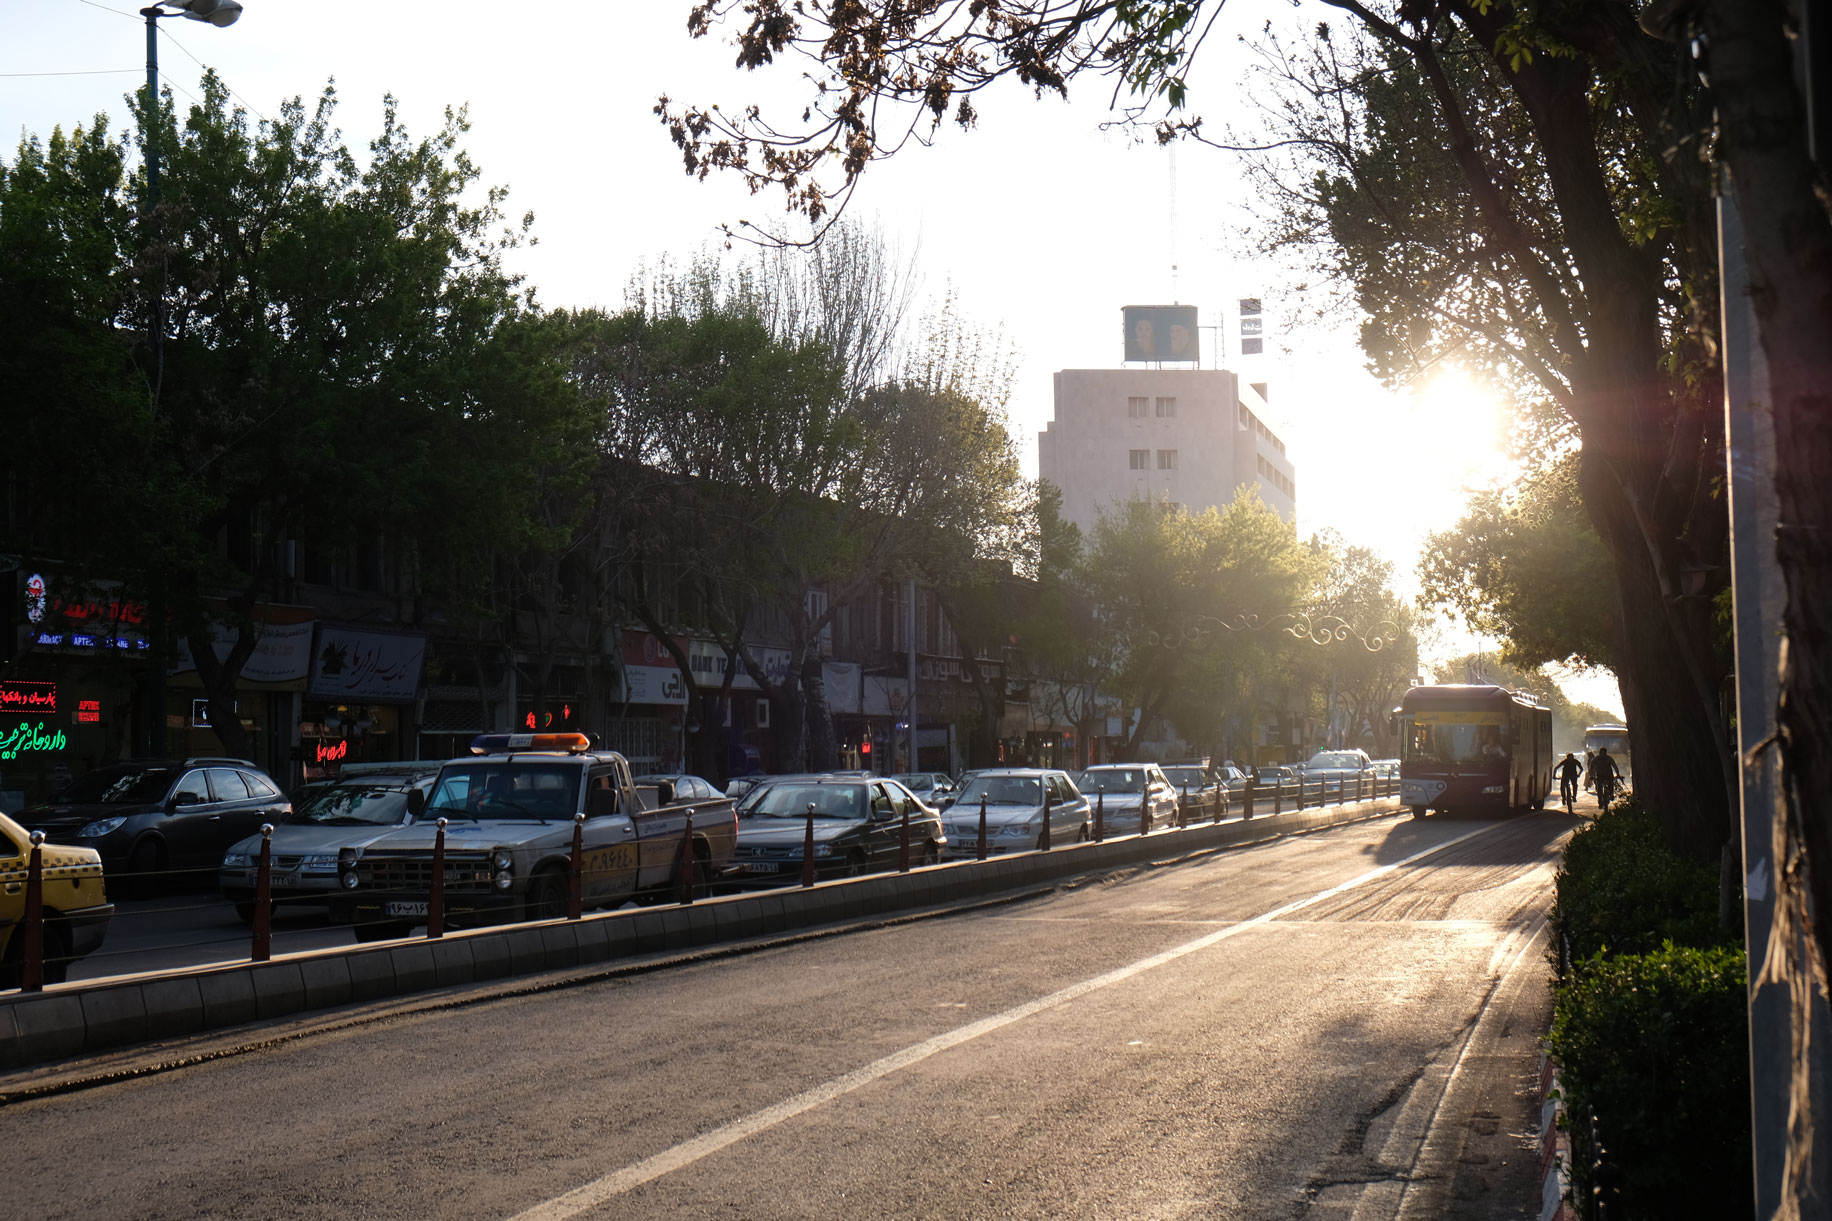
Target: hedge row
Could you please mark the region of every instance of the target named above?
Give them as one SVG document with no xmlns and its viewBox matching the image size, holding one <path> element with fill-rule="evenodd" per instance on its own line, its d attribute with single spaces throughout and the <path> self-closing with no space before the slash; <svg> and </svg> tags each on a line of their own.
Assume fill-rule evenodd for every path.
<svg viewBox="0 0 1832 1221">
<path fill-rule="evenodd" d="M 1739 934 L 1718 926 L 1717 870 L 1679 857 L 1666 847 L 1658 822 L 1630 799 L 1572 836 L 1557 878 L 1552 928 L 1564 970 L 1558 987 L 1549 1050 L 1561 1068 L 1572 1151 L 1574 1193 L 1581 1202 L 1598 1186 L 1611 1200 L 1611 1220 L 1749 1217 L 1753 1210 L 1745 959 Z M 1592 1114 L 1605 1152 L 1605 1174 L 1593 1174 Z"/>
</svg>

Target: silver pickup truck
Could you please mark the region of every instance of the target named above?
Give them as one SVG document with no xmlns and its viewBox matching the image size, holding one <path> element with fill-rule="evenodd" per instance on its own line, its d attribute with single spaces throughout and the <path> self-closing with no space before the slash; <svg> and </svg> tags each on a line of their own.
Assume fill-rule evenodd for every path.
<svg viewBox="0 0 1832 1221">
<path fill-rule="evenodd" d="M 570 861 L 576 817 L 583 814 L 582 897 L 586 909 L 671 897 L 683 882 L 698 889 L 729 871 L 737 835 L 733 801 L 675 802 L 670 785 L 636 786 L 623 755 L 589 750 L 589 740 L 580 734 L 498 735 L 483 735 L 472 745 L 473 757 L 444 763 L 413 823 L 343 851 L 339 864 L 340 896 L 332 903 L 332 920 L 352 924 L 359 942 L 404 936 L 427 919 L 438 820 L 445 819 L 444 906 L 446 925 L 457 927 L 564 916 L 569 895 Z M 683 837 L 692 812 L 691 875 L 683 879 Z"/>
</svg>

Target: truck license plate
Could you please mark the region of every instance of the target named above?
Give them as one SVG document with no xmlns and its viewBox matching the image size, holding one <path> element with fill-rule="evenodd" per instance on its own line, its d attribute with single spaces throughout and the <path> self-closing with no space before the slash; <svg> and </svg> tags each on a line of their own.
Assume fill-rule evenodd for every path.
<svg viewBox="0 0 1832 1221">
<path fill-rule="evenodd" d="M 423 916 L 427 914 L 428 905 L 426 901 L 386 901 L 384 905 L 384 916 Z"/>
</svg>

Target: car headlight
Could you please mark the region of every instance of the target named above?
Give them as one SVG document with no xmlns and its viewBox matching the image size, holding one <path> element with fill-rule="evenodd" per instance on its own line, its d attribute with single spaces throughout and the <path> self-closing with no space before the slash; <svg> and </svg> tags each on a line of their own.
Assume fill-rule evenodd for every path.
<svg viewBox="0 0 1832 1221">
<path fill-rule="evenodd" d="M 79 829 L 78 836 L 82 838 L 93 838 L 103 836 L 119 828 L 125 821 L 125 817 L 108 817 L 90 823 Z"/>
<path fill-rule="evenodd" d="M 306 871 L 333 872 L 337 869 L 339 861 L 337 854 L 317 854 L 304 856 L 301 862 L 301 869 Z"/>
<path fill-rule="evenodd" d="M 818 858 L 824 858 L 831 857 L 834 852 L 833 844 L 824 842 L 815 844 L 814 855 Z"/>
<path fill-rule="evenodd" d="M 495 888 L 502 891 L 508 891 L 513 884 L 513 874 L 506 869 L 495 874 L 494 881 Z"/>
<path fill-rule="evenodd" d="M 349 890 L 357 889 L 359 882 L 358 874 L 352 869 L 347 871 L 342 874 L 340 880 L 344 889 Z"/>
<path fill-rule="evenodd" d="M 493 869 L 499 873 L 512 872 L 514 861 L 511 852 L 505 849 L 496 849 L 491 856 L 491 864 Z"/>
<path fill-rule="evenodd" d="M 251 854 L 243 852 L 226 852 L 221 865 L 225 868 L 246 868 L 252 864 Z"/>
<path fill-rule="evenodd" d="M 997 834 L 1014 837 L 1024 837 L 1032 832 L 1032 824 L 1009 823 L 995 829 Z"/>
</svg>

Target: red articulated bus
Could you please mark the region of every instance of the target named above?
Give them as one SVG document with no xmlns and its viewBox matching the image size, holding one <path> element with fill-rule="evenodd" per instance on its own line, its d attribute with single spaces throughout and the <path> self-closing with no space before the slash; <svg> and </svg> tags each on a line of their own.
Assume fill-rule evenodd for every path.
<svg viewBox="0 0 1832 1221">
<path fill-rule="evenodd" d="M 1401 801 L 1420 819 L 1427 813 L 1500 814 L 1544 806 L 1553 781 L 1552 712 L 1530 695 L 1491 685 L 1431 685 L 1411 688 L 1394 713 L 1395 727 L 1403 746 L 1400 769 Z"/>
</svg>

